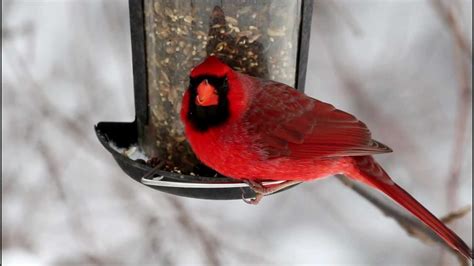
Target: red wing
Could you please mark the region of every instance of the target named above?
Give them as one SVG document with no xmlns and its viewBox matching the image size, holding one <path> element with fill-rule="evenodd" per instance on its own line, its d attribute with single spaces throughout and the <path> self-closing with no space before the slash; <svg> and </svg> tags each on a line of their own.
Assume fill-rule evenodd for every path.
<svg viewBox="0 0 474 266">
<path fill-rule="evenodd" d="M 302 159 L 343 156 L 358 156 L 391 152 L 390 148 L 376 141 L 371 139 L 371 133 L 364 123 L 351 115 L 335 108 L 331 105 L 311 98 L 286 85 L 271 81 L 256 80 L 259 86 L 245 118 L 251 134 L 256 136 L 258 146 L 263 149 L 265 158 L 273 158 L 285 156 L 297 159 Z"/>
</svg>

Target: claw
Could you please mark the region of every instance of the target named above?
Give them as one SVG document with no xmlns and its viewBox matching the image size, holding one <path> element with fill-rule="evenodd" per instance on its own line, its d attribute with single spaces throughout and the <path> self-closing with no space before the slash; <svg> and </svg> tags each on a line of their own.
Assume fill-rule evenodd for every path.
<svg viewBox="0 0 474 266">
<path fill-rule="evenodd" d="M 255 198 L 248 199 L 244 198 L 244 196 L 242 193 L 242 200 L 246 203 L 252 205 L 256 205 L 260 202 L 264 195 L 263 195 L 259 193 L 257 193 Z"/>
<path fill-rule="evenodd" d="M 247 199 L 243 197 L 242 198 L 242 199 L 246 204 L 253 205 L 253 200 L 254 202 L 255 198 Z"/>
</svg>

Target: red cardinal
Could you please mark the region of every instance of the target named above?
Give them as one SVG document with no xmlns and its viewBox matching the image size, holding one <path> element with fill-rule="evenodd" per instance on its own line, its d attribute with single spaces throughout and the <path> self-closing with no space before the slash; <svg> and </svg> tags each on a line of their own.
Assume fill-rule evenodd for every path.
<svg viewBox="0 0 474 266">
<path fill-rule="evenodd" d="M 342 174 L 366 184 L 384 193 L 413 214 L 440 236 L 447 244 L 467 258 L 472 258 L 472 251 L 460 238 L 403 189 L 396 184 L 374 159 L 371 155 L 392 152 L 390 148 L 372 139 L 370 131 L 365 124 L 353 116 L 328 104 L 309 97 L 289 86 L 273 81 L 260 79 L 236 72 L 215 57 L 208 57 L 204 62 L 194 68 L 190 75 L 190 85 L 183 97 L 181 113 L 181 118 L 185 125 L 185 133 L 192 148 L 201 161 L 221 174 L 248 182 L 258 195 L 255 204 L 263 196 L 294 184 L 338 174 Z M 274 187 L 264 187 L 260 182 L 268 179 L 286 181 Z"/>
</svg>

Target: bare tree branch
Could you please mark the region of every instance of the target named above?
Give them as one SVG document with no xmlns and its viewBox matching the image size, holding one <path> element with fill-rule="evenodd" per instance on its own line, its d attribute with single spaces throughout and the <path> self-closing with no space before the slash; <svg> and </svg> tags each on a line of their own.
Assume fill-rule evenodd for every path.
<svg viewBox="0 0 474 266">
<path fill-rule="evenodd" d="M 454 40 L 454 61 L 456 68 L 455 72 L 458 73 L 458 107 L 455 125 L 455 134 L 453 144 L 452 156 L 450 158 L 449 171 L 447 185 L 447 199 L 449 208 L 457 206 L 457 197 L 460 180 L 460 173 L 464 156 L 464 150 L 466 145 L 467 127 L 470 114 L 471 100 L 471 80 L 472 56 L 471 45 L 462 30 L 458 15 L 455 14 L 454 7 L 454 1 L 449 1 L 449 5 L 440 0 L 432 0 L 431 2 L 434 8 L 445 23 Z"/>
<path fill-rule="evenodd" d="M 448 224 L 455 221 L 456 220 L 461 218 L 468 214 L 471 210 L 473 208 L 469 205 L 470 206 L 466 206 L 458 210 L 452 212 L 440 218 L 441 221 L 447 224 Z"/>
<path fill-rule="evenodd" d="M 438 13 L 443 21 L 447 26 L 454 39 L 456 44 L 468 58 L 472 58 L 472 54 L 471 45 L 462 30 L 461 24 L 459 21 L 458 17 L 455 13 L 454 9 L 454 5 L 459 3 L 452 0 L 446 1 L 450 4 L 446 4 L 443 0 L 430 0 L 434 8 Z"/>
</svg>

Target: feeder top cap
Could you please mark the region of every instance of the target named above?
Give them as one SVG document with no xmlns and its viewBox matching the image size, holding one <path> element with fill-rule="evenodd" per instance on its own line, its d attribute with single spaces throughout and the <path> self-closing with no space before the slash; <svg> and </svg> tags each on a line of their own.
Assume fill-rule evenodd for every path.
<svg viewBox="0 0 474 266">
<path fill-rule="evenodd" d="M 231 71 L 231 68 L 216 57 L 214 56 L 209 56 L 201 63 L 192 69 L 190 76 L 191 78 L 195 78 L 201 76 L 208 76 L 225 77 L 228 72 Z"/>
</svg>

